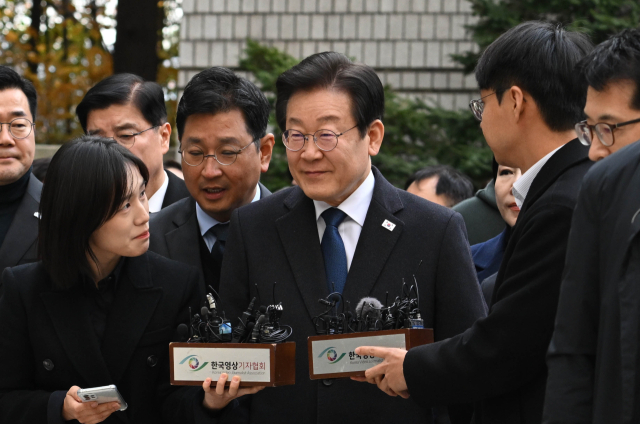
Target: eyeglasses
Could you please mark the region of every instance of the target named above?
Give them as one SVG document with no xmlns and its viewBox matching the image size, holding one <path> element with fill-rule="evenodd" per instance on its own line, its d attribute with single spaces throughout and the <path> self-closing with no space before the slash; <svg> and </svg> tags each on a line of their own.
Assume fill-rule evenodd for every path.
<svg viewBox="0 0 640 424">
<path fill-rule="evenodd" d="M 482 97 L 479 99 L 471 100 L 469 104 L 469 106 L 474 116 L 477 120 L 481 122 L 482 120 L 483 113 L 484 109 L 484 103 L 482 100 L 487 97 L 496 94 L 496 92 L 494 92 Z"/>
<path fill-rule="evenodd" d="M 131 133 L 128 131 L 122 131 L 112 137 L 115 141 L 129 149 L 135 144 L 135 137 L 145 132 L 159 127 L 161 125 L 156 125 L 136 133 Z"/>
<path fill-rule="evenodd" d="M 219 164 L 227 166 L 232 164 L 237 160 L 237 156 L 248 147 L 255 143 L 255 140 L 238 150 L 234 149 L 232 145 L 224 144 L 217 147 L 212 155 L 205 155 L 202 149 L 197 146 L 190 146 L 184 150 L 179 150 L 185 163 L 190 166 L 198 166 L 202 164 L 207 157 L 213 157 Z"/>
<path fill-rule="evenodd" d="M 609 147 L 615 143 L 613 132 L 620 127 L 640 122 L 640 119 L 636 119 L 613 125 L 605 123 L 598 123 L 594 125 L 590 125 L 585 121 L 581 121 L 575 125 L 575 130 L 580 141 L 584 145 L 589 147 L 592 143 L 593 137 L 592 135 L 594 130 L 599 140 L 604 146 Z"/>
<path fill-rule="evenodd" d="M 337 146 L 339 137 L 352 129 L 356 128 L 358 126 L 356 125 L 348 129 L 339 134 L 327 129 L 320 129 L 312 134 L 304 134 L 297 130 L 285 130 L 282 136 L 283 143 L 286 148 L 294 152 L 301 150 L 304 146 L 305 142 L 308 140 L 309 136 L 313 136 L 314 142 L 319 149 L 326 152 L 333 150 Z"/>
<path fill-rule="evenodd" d="M 13 138 L 18 139 L 23 139 L 29 136 L 35 124 L 25 118 L 16 118 L 7 123 L 0 123 L 0 133 L 2 130 L 2 125 L 8 125 L 9 132 Z"/>
</svg>

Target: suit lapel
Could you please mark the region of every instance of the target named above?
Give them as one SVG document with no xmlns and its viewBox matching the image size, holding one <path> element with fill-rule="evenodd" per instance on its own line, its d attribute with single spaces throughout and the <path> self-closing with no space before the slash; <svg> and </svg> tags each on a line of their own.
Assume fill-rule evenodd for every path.
<svg viewBox="0 0 640 424">
<path fill-rule="evenodd" d="M 393 215 L 404 207 L 394 187 L 389 184 L 375 168 L 373 168 L 375 180 L 374 192 L 356 248 L 343 293 L 345 299 L 359 299 L 370 295 L 388 259 L 404 229 L 404 223 Z M 382 226 L 385 220 L 396 225 L 392 232 Z"/>
<path fill-rule="evenodd" d="M 112 384 L 112 379 L 102 355 L 90 318 L 85 299 L 78 291 L 70 290 L 66 291 L 51 291 L 40 293 L 57 335 L 69 359 L 78 373 L 88 382 L 97 386 Z"/>
<path fill-rule="evenodd" d="M 305 195 L 301 189 L 296 186 L 284 202 L 285 206 L 289 208 L 290 212 L 276 220 L 276 226 L 287 258 L 293 272 L 294 278 L 309 314 L 313 317 L 321 313 L 325 308 L 318 304 L 318 300 L 327 296 L 325 269 L 318 234 L 313 201 Z"/>
<path fill-rule="evenodd" d="M 199 271 L 201 286 L 201 292 L 205 294 L 205 289 L 204 284 L 205 280 L 201 261 L 198 236 L 200 236 L 200 231 L 198 225 L 195 206 L 195 200 L 189 198 L 189 200 L 174 218 L 173 222 L 176 228 L 166 233 L 165 237 L 170 258 L 196 267 Z"/>
<path fill-rule="evenodd" d="M 38 218 L 35 214 L 38 212 L 40 196 L 40 191 L 43 185 L 31 174 L 26 192 L 18 208 L 0 249 L 0 272 L 6 267 L 11 266 L 15 266 L 37 240 L 38 234 Z"/>
<path fill-rule="evenodd" d="M 148 254 L 139 257 L 128 258 L 120 280 L 118 284 L 117 292 L 109 315 L 102 345 L 102 351 L 115 385 L 119 382 L 129 363 L 131 357 L 137 346 L 140 339 L 153 315 L 158 303 L 162 297 L 163 291 L 161 287 L 154 287 L 150 277 Z"/>
<path fill-rule="evenodd" d="M 272 194 L 262 183 L 259 183 L 259 188 L 261 193 L 260 195 L 260 199 L 262 199 Z"/>
<path fill-rule="evenodd" d="M 521 211 L 520 216 L 540 197 L 544 194 L 547 189 L 569 168 L 581 162 L 588 160 L 588 147 L 581 144 L 578 139 L 574 139 L 563 146 L 546 162 L 532 182 Z"/>
<path fill-rule="evenodd" d="M 162 205 L 161 207 L 164 208 L 186 197 L 189 197 L 190 195 L 183 180 L 178 177 L 170 171 L 165 170 L 169 181 Z"/>
</svg>

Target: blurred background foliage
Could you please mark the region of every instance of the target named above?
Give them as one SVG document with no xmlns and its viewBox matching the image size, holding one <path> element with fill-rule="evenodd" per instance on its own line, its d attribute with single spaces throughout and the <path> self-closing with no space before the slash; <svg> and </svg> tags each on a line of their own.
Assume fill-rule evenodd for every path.
<svg viewBox="0 0 640 424">
<path fill-rule="evenodd" d="M 182 15 L 180 0 L 0 0 L 0 63 L 16 67 L 36 85 L 40 97 L 37 121 L 37 143 L 59 144 L 81 133 L 81 129 L 75 118 L 75 107 L 88 89 L 100 80 L 114 72 L 132 72 L 159 83 L 164 87 L 170 121 L 174 120 L 177 101 L 177 84 L 179 25 Z M 491 153 L 483 139 L 479 126 L 468 110 L 449 111 L 393 91 L 391 87 L 386 87 L 385 139 L 380 154 L 372 160 L 392 183 L 400 187 L 411 173 L 427 165 L 449 164 L 470 176 L 478 188 L 485 184 L 491 173 Z M 506 30 L 526 20 L 543 20 L 563 23 L 571 28 L 587 32 L 596 44 L 624 28 L 637 27 L 640 23 L 640 0 L 470 0 L 477 23 L 467 27 L 471 37 L 480 47 L 480 52 Z M 273 104 L 275 83 L 279 74 L 297 63 L 297 59 L 277 50 L 249 40 L 240 68 L 252 73 Z M 263 182 L 274 190 L 290 184 L 285 152 L 273 114 L 270 120 L 277 142 L 269 172 L 263 178 Z M 473 71 L 479 53 L 467 52 L 453 57 L 468 73 Z M 104 40 L 104 33 L 116 34 L 112 40 Z"/>
</svg>

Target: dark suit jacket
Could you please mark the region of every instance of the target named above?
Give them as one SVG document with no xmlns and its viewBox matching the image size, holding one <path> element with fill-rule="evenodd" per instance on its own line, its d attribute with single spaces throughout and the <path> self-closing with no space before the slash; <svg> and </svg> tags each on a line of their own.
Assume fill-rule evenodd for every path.
<svg viewBox="0 0 640 424">
<path fill-rule="evenodd" d="M 35 262 L 37 258 L 38 218 L 36 214 L 38 211 L 42 187 L 42 183 L 32 174 L 29 180 L 26 192 L 17 210 L 13 220 L 4 240 L 0 248 L 0 273 L 7 267 L 15 266 L 21 264 Z M 1 293 L 1 283 L 0 285 L 0 295 Z"/>
<path fill-rule="evenodd" d="M 205 280 L 200 253 L 199 237 L 201 237 L 196 214 L 196 201 L 190 196 L 150 216 L 150 250 L 168 258 L 196 267 L 199 271 L 199 277 L 201 292 L 205 294 Z M 259 183 L 261 192 L 260 199 L 272 194 L 265 186 Z"/>
<path fill-rule="evenodd" d="M 260 295 L 262 304 L 282 302 L 284 309 L 281 322 L 294 328 L 290 341 L 296 342 L 296 385 L 262 390 L 250 398 L 251 423 L 340 423 L 381 422 L 423 423 L 431 421 L 431 412 L 403 399 L 389 397 L 374 386 L 345 379 L 317 381 L 309 379 L 307 337 L 316 334 L 312 319 L 326 309 L 317 301 L 328 295 L 324 268 L 313 202 L 298 186 L 276 193 L 263 201 L 240 208 L 233 213 L 223 264 L 220 293 L 224 309 L 234 325 L 253 297 Z M 402 279 L 412 281 L 414 272 L 419 285 L 420 305 L 425 327 L 434 329 L 436 339 L 441 340 L 462 332 L 486 312 L 475 276 L 462 219 L 458 213 L 392 187 L 374 167 L 375 188 L 344 288 L 343 294 L 353 307 L 363 297 L 372 296 L 384 301 L 387 290 L 391 300 L 401 293 Z M 381 226 L 386 219 L 397 226 L 391 231 Z M 274 300 L 272 294 L 273 282 L 277 282 Z M 423 261 L 417 272 L 416 267 Z"/>
<path fill-rule="evenodd" d="M 572 214 L 582 178 L 591 165 L 587 157 L 588 149 L 575 139 L 558 150 L 541 169 L 531 186 L 509 240 L 497 278 L 489 314 L 485 319 L 479 320 L 465 333 L 444 342 L 412 349 L 404 359 L 404 372 L 412 398 L 427 404 L 478 401 L 476 409 L 476 423 L 541 423 L 547 371 L 544 356 L 552 334 Z"/>
<path fill-rule="evenodd" d="M 637 195 L 640 185 L 640 143 L 634 143 L 594 165 L 584 180 L 571 226 L 565 271 L 561 289 L 555 328 L 547 359 L 549 370 L 544 416 L 545 423 L 640 423 L 639 375 L 640 264 L 640 199 Z"/>
<path fill-rule="evenodd" d="M 166 172 L 168 176 L 169 181 L 167 189 L 162 205 L 163 209 L 180 200 L 187 197 L 190 197 L 190 194 L 183 180 L 175 175 L 171 171 L 167 170 Z"/>
<path fill-rule="evenodd" d="M 174 415 L 180 401 L 180 388 L 169 387 L 168 346 L 179 323 L 188 321 L 188 307 L 196 308 L 200 305 L 196 270 L 150 252 L 139 257 L 126 259 L 101 345 L 95 336 L 89 312 L 78 289 L 55 290 L 41 262 L 6 269 L 2 276 L 5 288 L 0 304 L 0 423 L 54 423 L 60 412 L 61 400 L 73 385 L 85 388 L 115 384 L 129 406 L 126 411 L 113 413 L 104 423 L 157 423 L 163 418 L 181 423 L 181 418 Z"/>
</svg>

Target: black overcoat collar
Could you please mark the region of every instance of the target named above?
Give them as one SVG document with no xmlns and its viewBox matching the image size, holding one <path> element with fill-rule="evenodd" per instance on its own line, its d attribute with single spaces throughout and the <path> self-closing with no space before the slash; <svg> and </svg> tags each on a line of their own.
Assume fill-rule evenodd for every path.
<svg viewBox="0 0 640 424">
<path fill-rule="evenodd" d="M 373 195 L 355 251 L 343 293 L 345 299 L 360 299 L 371 294 L 388 259 L 404 229 L 404 222 L 395 216 L 404 207 L 395 187 L 390 184 L 375 167 L 372 167 L 375 180 Z M 311 318 L 323 312 L 324 306 L 319 304 L 318 300 L 327 296 L 325 269 L 319 240 L 313 200 L 306 196 L 298 186 L 285 198 L 284 204 L 290 211 L 276 220 L 276 226 L 299 291 Z M 396 225 L 391 232 L 383 226 L 385 219 Z"/>
</svg>

